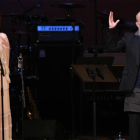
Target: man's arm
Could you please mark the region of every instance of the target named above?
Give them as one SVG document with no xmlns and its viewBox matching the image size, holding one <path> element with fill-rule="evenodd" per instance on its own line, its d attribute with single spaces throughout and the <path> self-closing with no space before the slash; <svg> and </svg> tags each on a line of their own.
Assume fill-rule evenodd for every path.
<svg viewBox="0 0 140 140">
<path fill-rule="evenodd" d="M 125 47 L 126 37 L 125 36 L 122 38 L 116 43 L 114 36 L 115 28 L 119 22 L 121 20 L 118 20 L 115 22 L 114 23 L 113 12 L 110 12 L 109 19 L 109 29 L 107 31 L 107 39 L 106 37 L 107 48 L 108 50 L 114 52 L 118 52 L 124 49 Z"/>
<path fill-rule="evenodd" d="M 115 39 L 114 35 L 115 37 L 114 33 L 115 35 L 115 29 L 114 28 L 112 29 L 108 29 L 107 32 L 106 42 L 107 44 L 107 50 L 111 52 L 119 52 L 125 49 L 126 35 L 127 34 L 123 35 L 125 36 L 123 37 L 118 41 L 116 43 Z"/>
</svg>

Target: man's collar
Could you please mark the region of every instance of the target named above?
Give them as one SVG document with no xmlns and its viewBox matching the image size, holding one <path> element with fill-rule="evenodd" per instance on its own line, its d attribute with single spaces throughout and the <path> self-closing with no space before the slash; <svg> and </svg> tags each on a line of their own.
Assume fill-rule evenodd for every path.
<svg viewBox="0 0 140 140">
<path fill-rule="evenodd" d="M 138 29 L 135 33 L 135 35 L 140 36 L 140 28 L 138 28 Z"/>
</svg>

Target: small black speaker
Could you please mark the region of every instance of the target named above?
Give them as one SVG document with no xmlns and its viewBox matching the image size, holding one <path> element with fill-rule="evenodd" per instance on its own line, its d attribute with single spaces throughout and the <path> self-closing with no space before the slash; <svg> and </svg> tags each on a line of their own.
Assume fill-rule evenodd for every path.
<svg viewBox="0 0 140 140">
<path fill-rule="evenodd" d="M 24 136 L 25 140 L 65 140 L 65 132 L 63 127 L 58 121 L 54 120 L 26 120 L 24 123 Z"/>
</svg>

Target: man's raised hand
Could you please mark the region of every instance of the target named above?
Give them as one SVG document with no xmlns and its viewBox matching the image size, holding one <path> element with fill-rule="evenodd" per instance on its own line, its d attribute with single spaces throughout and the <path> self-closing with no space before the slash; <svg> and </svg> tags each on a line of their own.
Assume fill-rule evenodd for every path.
<svg viewBox="0 0 140 140">
<path fill-rule="evenodd" d="M 120 20 L 118 20 L 115 22 L 114 23 L 113 12 L 111 10 L 109 17 L 109 28 L 115 28 L 116 26 Z"/>
</svg>

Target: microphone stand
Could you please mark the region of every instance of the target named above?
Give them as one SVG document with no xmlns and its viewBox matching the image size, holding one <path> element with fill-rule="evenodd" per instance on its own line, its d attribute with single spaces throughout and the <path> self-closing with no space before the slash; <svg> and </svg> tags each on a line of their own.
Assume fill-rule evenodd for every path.
<svg viewBox="0 0 140 140">
<path fill-rule="evenodd" d="M 87 68 L 86 69 L 86 70 L 88 74 L 89 77 L 93 79 L 93 91 L 92 89 L 93 93 L 92 91 L 93 106 L 93 140 L 96 140 L 96 94 L 95 90 L 96 84 L 96 76 L 97 76 L 104 80 L 104 78 L 99 69 L 97 67 L 96 70 L 91 70 Z"/>
<path fill-rule="evenodd" d="M 26 13 L 27 17 L 28 16 L 31 21 L 34 26 L 35 24 L 35 23 L 30 15 L 27 11 L 23 4 L 22 4 L 20 0 L 18 0 L 22 7 L 25 11 L 22 13 Z"/>
<path fill-rule="evenodd" d="M 30 20 L 31 24 L 32 22 L 32 27 L 35 26 L 35 23 L 31 16 L 28 12 L 25 7 L 21 2 L 20 0 L 18 0 L 18 1 L 22 7 L 24 11 L 23 14 L 25 13 Z M 29 28 L 29 24 L 27 20 L 27 46 L 29 50 L 30 43 L 30 39 Z M 40 4 L 44 3 L 44 1 L 41 3 Z"/>
<path fill-rule="evenodd" d="M 21 70 L 21 74 L 22 86 L 22 92 L 21 90 L 22 96 L 21 95 L 22 98 L 22 140 L 24 140 L 24 108 L 26 107 L 25 100 L 24 87 L 23 73 L 23 58 L 21 53 L 18 58 L 18 68 L 22 69 Z"/>
<path fill-rule="evenodd" d="M 45 0 L 43 0 L 43 1 L 32 7 L 26 11 L 27 12 L 29 12 L 35 8 L 40 8 L 41 6 L 41 4 L 42 6 L 44 2 L 45 4 Z M 24 13 L 25 13 L 25 12 L 24 12 Z"/>
<path fill-rule="evenodd" d="M 95 45 L 97 45 L 97 0 L 94 0 L 94 5 L 95 13 L 94 17 L 95 16 L 94 18 L 95 22 Z"/>
<path fill-rule="evenodd" d="M 74 79 L 72 64 L 73 66 L 74 60 L 74 53 L 75 47 L 74 49 L 75 45 L 75 22 L 70 23 L 72 24 L 73 29 L 72 33 L 73 31 L 73 37 L 72 42 L 73 40 L 72 45 L 72 58 L 71 62 L 72 60 L 71 65 L 71 69 L 70 67 L 71 73 L 71 94 L 72 108 L 72 139 L 75 138 L 75 128 L 74 124 L 75 126 L 74 115 L 75 115 L 74 112 L 75 111 L 74 108 L 74 101 L 73 90 L 74 92 L 73 86 L 74 88 L 73 81 L 74 83 L 73 79 L 74 81 L 73 77 Z"/>
<path fill-rule="evenodd" d="M 0 59 L 1 72 L 1 102 L 2 116 L 2 140 L 4 140 L 4 110 L 3 97 L 4 96 L 3 93 L 3 80 L 4 72 L 1 60 Z"/>
</svg>

